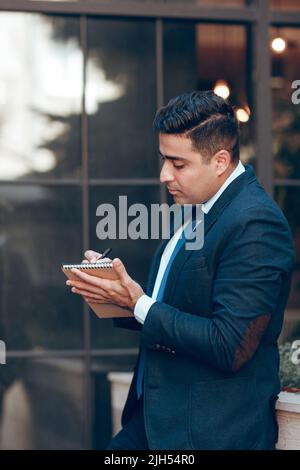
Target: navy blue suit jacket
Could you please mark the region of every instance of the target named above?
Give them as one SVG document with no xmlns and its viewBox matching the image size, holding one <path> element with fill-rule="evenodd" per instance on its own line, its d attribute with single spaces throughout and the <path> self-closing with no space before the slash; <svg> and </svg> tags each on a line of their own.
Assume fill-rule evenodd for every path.
<svg viewBox="0 0 300 470">
<path fill-rule="evenodd" d="M 280 388 L 279 373 L 279 358 L 277 340 L 281 330 L 290 287 L 291 274 L 294 263 L 294 249 L 289 226 L 282 212 L 257 181 L 251 166 L 246 165 L 246 170 L 228 186 L 204 219 L 205 235 L 203 248 L 196 251 L 181 249 L 173 262 L 167 282 L 163 302 L 156 302 L 151 306 L 143 326 L 133 318 L 114 321 L 119 326 L 141 330 L 141 343 L 146 349 L 144 385 L 144 407 L 145 425 L 150 449 L 273 449 L 277 440 L 277 428 L 275 404 Z M 136 368 L 122 417 L 123 425 L 129 420 L 136 403 Z M 158 248 L 150 271 L 147 293 L 151 294 L 155 281 L 162 253 L 167 241 L 163 241 Z"/>
</svg>

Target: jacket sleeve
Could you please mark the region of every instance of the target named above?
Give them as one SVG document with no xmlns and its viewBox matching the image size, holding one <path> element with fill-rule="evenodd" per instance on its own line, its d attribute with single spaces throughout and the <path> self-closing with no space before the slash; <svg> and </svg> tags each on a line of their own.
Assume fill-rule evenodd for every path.
<svg viewBox="0 0 300 470">
<path fill-rule="evenodd" d="M 199 316 L 184 312 L 164 303 L 156 302 L 151 306 L 142 329 L 141 337 L 142 345 L 155 350 L 155 344 L 165 345 L 178 353 L 190 354 L 195 358 L 225 371 L 236 372 L 254 355 L 271 317 L 276 309 L 284 279 L 289 278 L 294 262 L 294 249 L 289 228 L 282 214 L 272 208 L 248 209 L 239 219 L 225 241 L 223 250 L 219 258 L 214 280 L 211 306 L 212 310 L 209 318 Z"/>
<path fill-rule="evenodd" d="M 142 327 L 142 324 L 138 322 L 135 318 L 131 317 L 126 317 L 124 318 L 114 318 L 113 321 L 115 327 L 123 328 L 132 330 L 136 330 L 140 331 Z"/>
</svg>

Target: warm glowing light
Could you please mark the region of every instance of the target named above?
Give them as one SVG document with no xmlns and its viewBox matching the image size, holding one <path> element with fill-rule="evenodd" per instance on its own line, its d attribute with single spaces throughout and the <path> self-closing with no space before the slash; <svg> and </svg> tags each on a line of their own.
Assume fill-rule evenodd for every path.
<svg viewBox="0 0 300 470">
<path fill-rule="evenodd" d="M 242 108 L 237 109 L 236 114 L 237 118 L 239 121 L 244 123 L 248 121 L 250 116 L 250 112 L 249 107 L 246 107 L 246 109 Z"/>
<path fill-rule="evenodd" d="M 214 88 L 214 93 L 223 98 L 223 99 L 227 99 L 228 98 L 230 94 L 230 90 L 228 85 L 226 81 L 224 80 L 218 80 L 215 85 Z"/>
<path fill-rule="evenodd" d="M 277 37 L 272 41 L 271 46 L 273 50 L 274 51 L 278 53 L 282 53 L 286 48 L 286 41 L 281 37 Z"/>
</svg>

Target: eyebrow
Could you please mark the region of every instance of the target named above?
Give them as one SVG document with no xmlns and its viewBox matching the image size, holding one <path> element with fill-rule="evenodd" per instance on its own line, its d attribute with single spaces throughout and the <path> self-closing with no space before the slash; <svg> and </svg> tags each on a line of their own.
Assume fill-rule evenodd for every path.
<svg viewBox="0 0 300 470">
<path fill-rule="evenodd" d="M 164 155 L 159 151 L 158 150 L 159 155 L 164 158 L 171 160 L 177 160 L 184 161 L 188 161 L 187 159 L 183 157 L 175 156 Z"/>
</svg>

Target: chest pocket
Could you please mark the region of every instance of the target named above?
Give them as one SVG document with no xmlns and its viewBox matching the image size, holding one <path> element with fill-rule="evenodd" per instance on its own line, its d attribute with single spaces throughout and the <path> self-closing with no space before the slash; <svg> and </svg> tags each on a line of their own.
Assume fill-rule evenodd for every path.
<svg viewBox="0 0 300 470">
<path fill-rule="evenodd" d="M 183 267 L 181 273 L 185 273 L 191 271 L 198 270 L 207 267 L 207 262 L 205 257 L 201 256 L 202 257 L 193 257 L 189 259 Z"/>
</svg>

